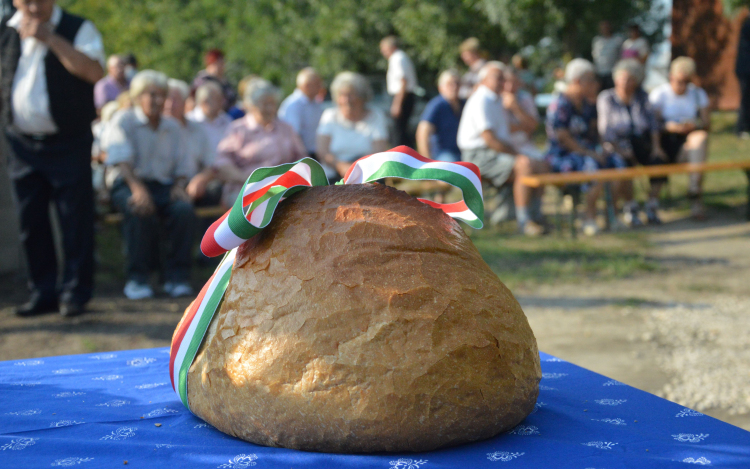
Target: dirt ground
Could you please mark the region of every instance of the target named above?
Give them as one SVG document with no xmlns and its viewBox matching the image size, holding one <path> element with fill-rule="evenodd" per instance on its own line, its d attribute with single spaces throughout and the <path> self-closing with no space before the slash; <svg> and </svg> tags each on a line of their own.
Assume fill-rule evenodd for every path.
<svg viewBox="0 0 750 469">
<path fill-rule="evenodd" d="M 750 286 L 750 223 L 743 222 L 741 210 L 713 212 L 708 223 L 675 219 L 663 227 L 647 230 L 649 257 L 659 268 L 621 279 L 569 284 L 561 277 L 557 283 L 515 289 L 514 293 L 522 304 L 537 338 L 540 350 L 636 387 L 687 405 L 750 431 Z M 165 297 L 135 302 L 126 301 L 120 294 L 121 285 L 100 291 L 90 305 L 91 313 L 71 320 L 52 315 L 29 319 L 16 318 L 12 313 L 12 305 L 25 299 L 24 289 L 15 278 L 0 279 L 0 360 L 162 346 L 168 345 L 172 332 L 189 300 L 176 301 Z"/>
</svg>

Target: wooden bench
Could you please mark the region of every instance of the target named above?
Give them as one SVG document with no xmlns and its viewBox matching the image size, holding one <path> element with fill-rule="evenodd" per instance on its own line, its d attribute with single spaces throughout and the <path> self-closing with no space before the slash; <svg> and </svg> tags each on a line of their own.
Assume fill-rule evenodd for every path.
<svg viewBox="0 0 750 469">
<path fill-rule="evenodd" d="M 220 217 L 228 210 L 221 206 L 209 206 L 205 207 L 195 207 L 195 213 L 198 218 L 203 218 L 207 219 Z M 109 224 L 118 224 L 122 222 L 123 218 L 122 213 L 109 213 L 103 216 L 104 223 Z"/>
<path fill-rule="evenodd" d="M 727 170 L 745 170 L 750 181 L 750 160 L 741 161 L 694 163 L 686 163 L 646 166 L 640 166 L 623 169 L 605 169 L 594 172 L 550 173 L 524 177 L 521 181 L 524 185 L 535 188 L 550 185 L 561 187 L 591 182 L 609 182 L 621 180 L 630 180 L 640 177 L 663 177 L 676 174 L 699 173 Z M 607 220 L 610 227 L 615 215 L 611 192 L 607 183 L 605 195 L 607 202 Z M 578 194 L 574 190 L 573 197 L 573 209 L 571 213 L 571 235 L 577 237 L 574 222 L 577 215 L 576 208 L 578 201 Z M 750 221 L 750 183 L 748 189 L 748 218 Z M 561 223 L 558 208 L 558 228 L 560 231 Z"/>
</svg>

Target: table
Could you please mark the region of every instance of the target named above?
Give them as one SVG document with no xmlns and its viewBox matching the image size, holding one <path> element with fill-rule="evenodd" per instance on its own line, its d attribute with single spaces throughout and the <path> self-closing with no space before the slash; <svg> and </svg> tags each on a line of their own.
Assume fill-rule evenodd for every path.
<svg viewBox="0 0 750 469">
<path fill-rule="evenodd" d="M 533 413 L 512 431 L 482 442 L 427 453 L 407 454 L 351 455 L 311 453 L 252 445 L 219 432 L 185 410 L 171 388 L 168 372 L 168 348 L 152 349 L 0 362 L 0 467 L 25 469 L 59 467 L 102 468 L 125 467 L 148 468 L 209 468 L 213 469 L 286 468 L 427 469 L 450 468 L 685 468 L 697 466 L 750 468 L 750 433 L 546 354 L 541 354 L 543 374 L 539 399 Z"/>
</svg>

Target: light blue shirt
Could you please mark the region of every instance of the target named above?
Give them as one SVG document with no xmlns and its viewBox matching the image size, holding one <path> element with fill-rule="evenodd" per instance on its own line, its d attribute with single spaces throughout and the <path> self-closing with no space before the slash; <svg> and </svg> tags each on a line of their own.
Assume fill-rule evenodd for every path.
<svg viewBox="0 0 750 469">
<path fill-rule="evenodd" d="M 315 100 L 310 100 L 300 89 L 294 89 L 296 90 L 281 103 L 279 110 L 278 115 L 281 120 L 289 124 L 301 138 L 304 144 L 306 151 L 310 153 L 316 151 L 316 134 L 319 122 L 323 112 L 323 105 Z"/>
</svg>

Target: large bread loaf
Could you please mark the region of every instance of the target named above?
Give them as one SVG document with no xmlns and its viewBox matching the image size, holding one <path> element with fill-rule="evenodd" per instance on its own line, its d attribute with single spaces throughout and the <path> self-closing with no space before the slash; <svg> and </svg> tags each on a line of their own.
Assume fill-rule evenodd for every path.
<svg viewBox="0 0 750 469">
<path fill-rule="evenodd" d="M 225 299 L 211 324 L 203 344 L 188 374 L 189 403 L 193 412 L 222 431 L 257 444 L 329 452 L 422 451 L 491 437 L 518 424 L 534 409 L 541 374 L 536 340 L 517 301 L 482 259 L 455 220 L 400 191 L 380 185 L 313 187 L 281 203 L 271 225 L 240 248 Z"/>
</svg>

